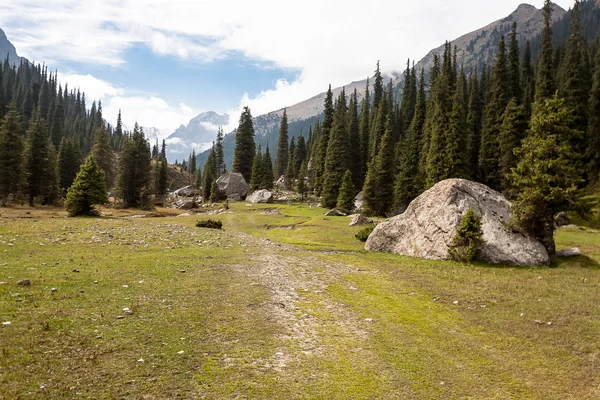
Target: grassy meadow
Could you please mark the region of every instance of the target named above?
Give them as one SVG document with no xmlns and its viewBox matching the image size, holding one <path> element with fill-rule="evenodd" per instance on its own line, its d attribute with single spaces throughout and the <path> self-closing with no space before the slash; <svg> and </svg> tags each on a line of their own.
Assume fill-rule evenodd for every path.
<svg viewBox="0 0 600 400">
<path fill-rule="evenodd" d="M 557 248 L 579 246 L 586 256 L 560 260 L 551 268 L 520 268 L 421 260 L 388 254 L 364 252 L 347 217 L 324 217 L 325 210 L 301 205 L 246 205 L 240 202 L 220 216 L 178 216 L 174 210 L 159 209 L 155 212 L 104 210 L 101 218 L 67 218 L 61 208 L 0 208 L 0 399 L 171 399 L 176 398 L 241 399 L 600 399 L 600 233 L 590 228 L 557 230 Z M 222 219 L 223 231 L 195 228 L 195 221 L 205 218 Z M 29 278 L 29 287 L 16 284 Z"/>
</svg>

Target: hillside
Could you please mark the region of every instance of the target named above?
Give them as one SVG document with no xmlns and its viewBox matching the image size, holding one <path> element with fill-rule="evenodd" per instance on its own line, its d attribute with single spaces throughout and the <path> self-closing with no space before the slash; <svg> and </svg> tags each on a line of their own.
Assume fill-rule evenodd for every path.
<svg viewBox="0 0 600 400">
<path fill-rule="evenodd" d="M 18 66 L 22 62 L 20 61 L 28 62 L 28 60 L 22 57 L 18 56 L 18 55 L 14 46 L 8 39 L 4 31 L 0 28 L 0 57 L 3 62 L 8 55 L 8 58 L 10 63 Z"/>
</svg>

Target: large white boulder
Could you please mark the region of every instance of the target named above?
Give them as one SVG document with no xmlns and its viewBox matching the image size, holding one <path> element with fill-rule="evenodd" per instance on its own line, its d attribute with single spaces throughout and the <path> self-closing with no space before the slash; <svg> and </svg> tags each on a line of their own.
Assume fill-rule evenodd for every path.
<svg viewBox="0 0 600 400">
<path fill-rule="evenodd" d="M 511 204 L 503 195 L 482 184 L 460 179 L 450 179 L 438 183 L 413 201 L 404 213 L 380 223 L 368 238 L 364 249 L 374 251 L 382 251 L 428 259 L 449 259 L 448 246 L 452 241 L 465 213 L 471 208 L 481 217 L 483 236 L 485 243 L 481 248 L 480 259 L 491 263 L 535 266 L 549 264 L 550 260 L 547 252 L 542 244 L 534 239 L 512 230 L 509 225 L 511 217 Z"/>
<path fill-rule="evenodd" d="M 218 186 L 219 191 L 222 196 L 227 198 L 231 197 L 233 198 L 239 196 L 239 198 L 245 198 L 249 189 L 249 187 L 241 173 L 233 173 L 229 172 L 222 175 L 218 178 L 216 182 Z"/>
<path fill-rule="evenodd" d="M 246 200 L 251 203 L 256 204 L 264 204 L 273 203 L 273 193 L 267 190 L 258 190 L 253 192 L 250 196 L 248 196 Z"/>
</svg>

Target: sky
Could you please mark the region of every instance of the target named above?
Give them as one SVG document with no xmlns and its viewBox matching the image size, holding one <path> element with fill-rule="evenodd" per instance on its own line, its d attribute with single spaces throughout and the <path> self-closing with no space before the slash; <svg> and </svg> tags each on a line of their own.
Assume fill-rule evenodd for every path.
<svg viewBox="0 0 600 400">
<path fill-rule="evenodd" d="M 136 122 L 143 126 L 159 128 L 165 136 L 204 110 L 231 114 L 231 120 L 226 132 L 235 126 L 242 107 L 248 105 L 255 116 L 298 103 L 324 91 L 330 83 L 334 88 L 371 76 L 378 59 L 384 72 L 402 72 L 408 58 L 419 60 L 435 47 L 511 14 L 522 1 L 516 0 L 427 0 L 306 0 L 302 1 L 248 0 L 179 0 L 157 1 L 127 0 L 21 0 L 0 2 L 0 25 L 21 56 L 48 65 L 49 69 L 59 71 L 59 79 L 86 92 L 89 107 L 92 99 L 101 100 L 105 119 L 114 124 L 120 108 L 125 125 L 132 126 Z M 572 6 L 573 0 L 556 0 L 565 10 Z M 541 9 L 544 0 L 531 0 L 531 4 Z"/>
</svg>

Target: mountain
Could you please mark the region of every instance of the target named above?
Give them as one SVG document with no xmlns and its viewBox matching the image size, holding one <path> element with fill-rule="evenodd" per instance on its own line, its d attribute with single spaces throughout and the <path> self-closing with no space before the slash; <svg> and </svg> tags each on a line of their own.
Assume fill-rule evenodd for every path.
<svg viewBox="0 0 600 400">
<path fill-rule="evenodd" d="M 523 46 L 527 40 L 538 39 L 543 28 L 543 11 L 529 4 L 521 4 L 513 13 L 480 29 L 464 35 L 452 41 L 452 46 L 456 46 L 458 65 L 462 63 L 467 71 L 474 68 L 480 69 L 484 64 L 489 65 L 493 64 L 496 51 L 501 35 L 506 35 L 510 32 L 513 22 L 517 22 L 520 42 Z M 289 123 L 289 138 L 302 134 L 307 136 L 309 128 L 322 113 L 326 93 L 324 92 L 307 100 L 287 108 Z M 283 108 L 254 118 L 254 123 L 257 146 L 259 142 L 264 149 L 268 144 L 274 159 L 279 127 L 283 113 Z M 415 65 L 418 72 L 422 67 L 427 72 L 433 64 L 434 54 L 442 55 L 444 50 L 444 44 L 432 50 Z M 225 136 L 224 145 L 225 160 L 229 169 L 232 165 L 235 136 L 235 131 Z M 344 87 L 348 95 L 356 88 L 359 94 L 359 101 L 363 99 L 366 80 L 353 82 Z M 563 20 L 567 12 L 558 5 L 554 4 L 553 13 L 553 19 L 555 23 Z M 392 77 L 397 91 L 401 94 L 404 75 Z M 198 160 L 200 166 L 204 165 L 208 152 L 199 155 Z M 343 87 L 332 89 L 334 99 L 338 96 Z"/>
<path fill-rule="evenodd" d="M 18 55 L 14 46 L 8 39 L 4 31 L 0 28 L 0 58 L 3 62 L 5 60 L 7 55 L 10 63 L 18 66 L 21 62 L 21 61 L 28 62 L 28 60 L 22 57 L 18 56 Z"/>
<path fill-rule="evenodd" d="M 209 148 L 216 137 L 219 126 L 228 124 L 229 120 L 229 114 L 220 115 L 212 111 L 202 113 L 190 120 L 187 126 L 182 125 L 166 139 L 167 149 L 167 157 L 170 162 L 186 160 L 194 149 L 198 153 Z"/>
</svg>

